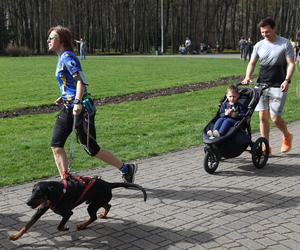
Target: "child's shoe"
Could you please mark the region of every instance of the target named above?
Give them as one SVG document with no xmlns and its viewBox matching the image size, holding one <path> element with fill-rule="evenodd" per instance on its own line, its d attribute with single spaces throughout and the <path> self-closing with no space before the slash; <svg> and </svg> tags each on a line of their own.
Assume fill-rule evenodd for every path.
<svg viewBox="0 0 300 250">
<path fill-rule="evenodd" d="M 207 134 L 209 137 L 213 137 L 213 133 L 212 130 L 208 130 L 207 133 Z"/>
<path fill-rule="evenodd" d="M 216 137 L 220 137 L 220 134 L 218 130 L 214 130 L 213 132 L 213 136 Z"/>
</svg>

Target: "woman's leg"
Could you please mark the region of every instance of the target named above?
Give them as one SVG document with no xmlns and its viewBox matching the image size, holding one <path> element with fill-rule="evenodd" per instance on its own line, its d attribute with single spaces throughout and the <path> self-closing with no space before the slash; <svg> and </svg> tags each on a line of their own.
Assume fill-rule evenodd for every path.
<svg viewBox="0 0 300 250">
<path fill-rule="evenodd" d="M 64 148 L 55 147 L 51 147 L 55 161 L 56 165 L 60 175 L 61 179 L 63 179 L 65 178 L 67 173 L 68 173 L 68 161 L 66 153 Z"/>
<path fill-rule="evenodd" d="M 122 161 L 118 159 L 115 155 L 108 151 L 103 149 L 100 149 L 98 153 L 94 156 L 97 158 L 105 162 L 106 163 L 115 167 L 118 169 L 120 169 L 122 167 L 123 163 Z"/>
<path fill-rule="evenodd" d="M 51 144 L 51 147 L 56 165 L 59 172 L 61 178 L 63 179 L 68 171 L 68 164 L 69 164 L 66 153 L 64 147 L 66 141 L 69 135 L 72 131 L 73 118 L 71 113 L 67 110 L 63 108 L 58 115 L 53 129 Z"/>
</svg>

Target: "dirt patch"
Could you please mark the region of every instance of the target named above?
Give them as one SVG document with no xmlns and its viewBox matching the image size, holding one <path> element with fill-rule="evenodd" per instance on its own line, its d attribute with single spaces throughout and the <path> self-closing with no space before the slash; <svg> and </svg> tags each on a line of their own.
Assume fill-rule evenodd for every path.
<svg viewBox="0 0 300 250">
<path fill-rule="evenodd" d="M 124 102 L 134 101 L 138 101 L 152 98 L 161 96 L 165 96 L 194 91 L 210 88 L 223 85 L 227 85 L 230 83 L 236 83 L 242 80 L 242 76 L 232 76 L 228 77 L 222 78 L 215 81 L 195 83 L 191 84 L 182 85 L 182 86 L 153 90 L 142 92 L 138 92 L 130 94 L 118 96 L 107 97 L 100 99 L 95 99 L 94 101 L 97 106 L 102 106 L 110 104 L 116 104 Z M 0 118 L 11 118 L 23 115 L 27 115 L 48 113 L 57 112 L 60 108 L 53 104 L 51 105 L 44 105 L 33 107 L 24 108 L 11 111 L 0 112 Z"/>
</svg>

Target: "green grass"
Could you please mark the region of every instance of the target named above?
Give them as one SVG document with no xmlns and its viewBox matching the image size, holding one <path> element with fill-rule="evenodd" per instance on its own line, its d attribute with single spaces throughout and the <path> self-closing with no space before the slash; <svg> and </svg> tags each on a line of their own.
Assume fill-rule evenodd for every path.
<svg viewBox="0 0 300 250">
<path fill-rule="evenodd" d="M 201 144 L 201 130 L 214 115 L 217 109 L 219 100 L 224 93 L 226 86 L 216 88 L 157 98 L 136 102 L 131 102 L 98 107 L 96 119 L 97 139 L 104 148 L 110 150 L 123 160 L 132 160 L 197 146 Z M 184 83 L 201 82 L 208 80 L 214 80 L 227 75 L 243 75 L 246 65 L 238 60 L 234 60 L 187 58 L 99 58 L 93 57 L 82 64 L 90 76 L 94 78 L 91 84 L 92 93 L 98 97 L 127 93 L 135 91 L 173 86 Z M 50 140 L 56 113 L 26 116 L 0 120 L 0 186 L 4 186 L 49 176 L 58 175 L 50 147 Z M 15 67 L 15 76 L 13 70 L 5 71 L 6 81 L 2 78 L 0 88 L 2 94 L 1 101 L 1 110 L 12 109 L 19 107 L 50 103 L 57 95 L 57 87 L 53 76 L 56 57 L 35 57 L 33 58 L 0 58 L 0 70 L 4 68 L 2 61 L 6 62 L 6 67 Z M 284 117 L 288 121 L 298 120 L 300 116 L 300 98 L 295 94 L 300 76 L 297 70 L 291 87 Z M 73 171 L 95 167 L 102 167 L 103 163 L 89 156 L 76 144 L 73 165 Z M 258 123 L 257 114 L 253 114 L 252 122 L 254 131 L 258 129 Z M 43 94 L 38 96 L 37 84 L 43 89 Z M 180 68 L 184 68 L 184 72 L 177 72 Z M 66 148 L 69 155 L 69 143 Z M 94 83 L 101 82 L 101 87 Z M 5 102 L 7 108 L 2 107 Z M 35 76 L 30 80 L 31 75 Z"/>
<path fill-rule="evenodd" d="M 173 58 L 163 57 L 88 57 L 88 60 L 81 62 L 90 86 L 89 89 L 94 98 L 99 98 L 168 87 L 177 86 L 188 83 L 202 82 L 221 78 L 227 76 L 243 74 L 245 69 L 245 63 L 237 59 L 209 59 L 190 57 L 177 57 Z M 30 57 L 16 58 L 0 57 L 0 71 L 2 75 L 0 79 L 0 91 L 2 95 L 0 99 L 0 111 L 12 110 L 18 108 L 34 106 L 45 104 L 52 104 L 59 94 L 58 87 L 54 76 L 57 58 L 56 56 L 45 56 L 43 57 Z"/>
<path fill-rule="evenodd" d="M 152 156 L 172 151 L 193 147 L 201 144 L 201 131 L 211 117 L 215 115 L 220 97 L 224 94 L 226 86 L 206 90 L 156 98 L 138 102 L 132 102 L 115 105 L 108 105 L 97 109 L 96 124 L 98 141 L 104 148 L 112 151 L 123 160 L 129 160 Z M 21 182 L 43 177 L 57 175 L 57 172 L 49 145 L 52 128 L 56 114 L 43 114 L 45 115 L 24 116 L 12 119 L 2 119 L 0 129 L 0 137 L 1 145 L 0 149 L 1 161 L 0 186 Z M 76 143 L 73 170 L 104 166 L 102 162 L 90 157 Z M 296 97 L 294 85 L 291 89 L 286 109 L 285 118 L 289 121 L 299 119 L 300 109 L 300 99 Z M 257 114 L 255 113 L 252 120 L 254 131 L 258 128 Z M 67 153 L 70 145 L 66 144 Z"/>
<path fill-rule="evenodd" d="M 124 160 L 146 157 L 201 144 L 200 132 L 206 121 L 205 117 L 214 115 L 213 106 L 217 107 L 218 100 L 211 99 L 206 106 L 200 109 L 203 100 L 209 95 L 219 96 L 223 94 L 224 89 L 218 88 L 203 92 L 197 92 L 157 98 L 138 102 L 133 102 L 116 105 L 108 105 L 97 109 L 96 123 L 98 142 L 106 149 L 110 150 Z M 47 176 L 58 175 L 49 145 L 55 114 L 24 116 L 12 119 L 5 119 L 1 120 L 0 134 L 1 146 L 0 150 L 2 170 L 0 176 L 0 186 Z M 84 169 L 93 166 L 101 166 L 102 162 L 89 157 L 76 143 L 75 158 L 73 162 L 74 170 Z M 69 150 L 69 144 L 65 148 Z"/>
</svg>

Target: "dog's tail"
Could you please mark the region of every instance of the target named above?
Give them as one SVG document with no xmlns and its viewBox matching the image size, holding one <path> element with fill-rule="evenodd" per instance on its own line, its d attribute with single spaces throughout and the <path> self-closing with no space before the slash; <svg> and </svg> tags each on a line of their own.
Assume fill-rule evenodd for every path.
<svg viewBox="0 0 300 250">
<path fill-rule="evenodd" d="M 142 191 L 143 192 L 144 200 L 145 202 L 147 199 L 147 194 L 144 188 L 141 186 L 137 184 L 129 183 L 119 182 L 117 183 L 110 183 L 110 185 L 112 189 L 122 187 L 130 189 L 137 189 Z"/>
</svg>

